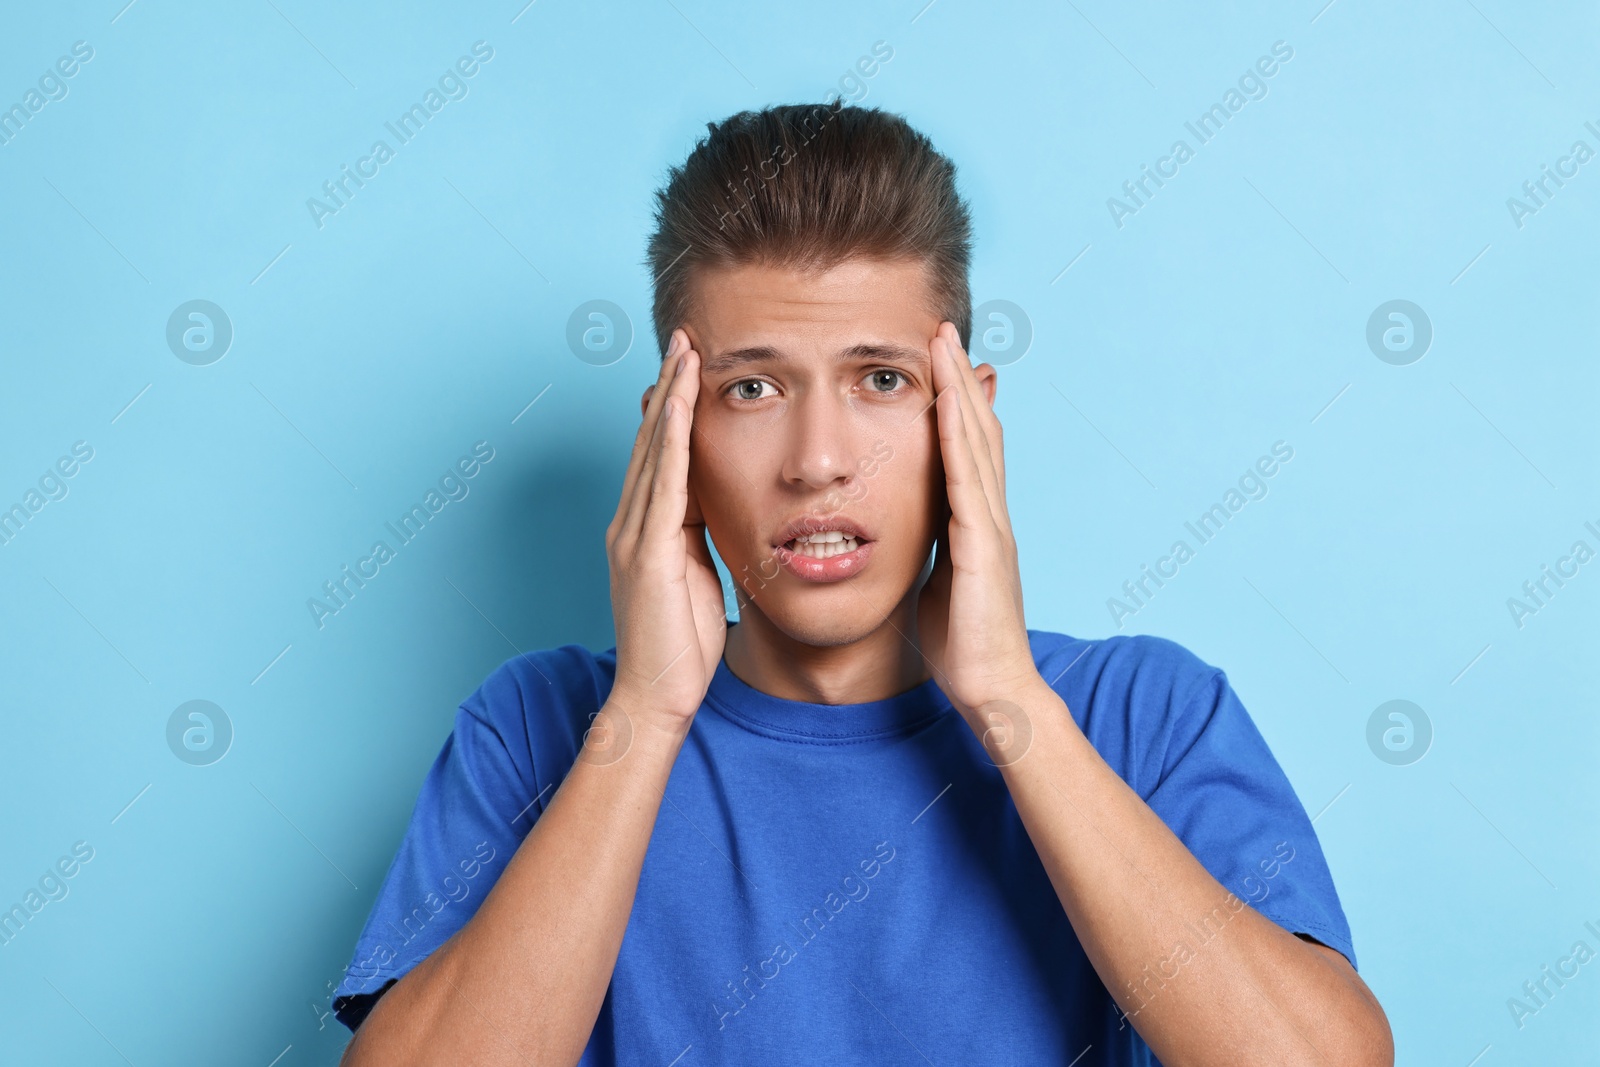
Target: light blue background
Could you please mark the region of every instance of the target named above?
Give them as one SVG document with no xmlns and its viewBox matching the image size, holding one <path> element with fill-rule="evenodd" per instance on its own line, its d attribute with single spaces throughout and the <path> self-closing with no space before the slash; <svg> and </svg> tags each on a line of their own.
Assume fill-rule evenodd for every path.
<svg viewBox="0 0 1600 1067">
<path fill-rule="evenodd" d="M 10 506 L 78 439 L 95 457 L 0 553 L 5 754 L 0 906 L 10 907 L 79 839 L 96 855 L 0 954 L 0 1030 L 16 1063 L 334 1064 L 347 1033 L 323 1011 L 457 706 L 494 666 L 523 648 L 613 644 L 603 541 L 655 355 L 643 254 L 654 188 L 710 121 L 749 106 L 819 99 L 880 39 L 895 53 L 855 96 L 906 115 L 956 161 L 977 222 L 974 300 L 1009 299 L 1027 311 L 1035 340 L 998 389 L 1031 626 L 1092 637 L 1117 632 L 1106 604 L 1278 439 L 1295 458 L 1121 630 L 1171 636 L 1227 671 L 1313 816 L 1349 917 L 1363 974 L 1388 1009 L 1403 1063 L 1557 1063 L 1594 1051 L 1600 962 L 1592 962 L 1519 1031 L 1505 1002 L 1600 923 L 1594 662 L 1600 563 L 1591 563 L 1519 629 L 1505 603 L 1600 521 L 1595 432 L 1598 160 L 1517 228 L 1505 202 L 1600 122 L 1595 5 L 1473 2 L 1203 5 L 887 3 L 755 6 L 706 0 L 371 5 L 360 11 L 294 0 L 217 5 L 112 1 L 10 6 L 0 40 L 0 105 L 10 106 L 79 39 L 95 56 L 0 152 L 0 506 Z M 305 605 L 481 438 L 496 458 L 321 631 Z M 321 230 L 305 205 L 479 39 L 495 58 Z M 1105 205 L 1279 39 L 1295 56 L 1120 230 Z M 621 304 L 638 334 L 626 358 L 603 368 L 575 359 L 563 337 L 572 309 L 593 298 Z M 168 314 L 191 298 L 221 304 L 236 330 L 230 351 L 210 367 L 180 362 L 164 341 Z M 167 717 L 192 698 L 222 705 L 237 733 L 223 761 L 190 767 L 167 748 Z M 1436 336 L 1419 363 L 1389 366 L 1365 345 L 1368 314 L 1397 297 L 1424 307 Z M 1421 705 L 1436 734 L 1423 760 L 1392 767 L 1367 747 L 1368 716 L 1395 697 Z"/>
</svg>

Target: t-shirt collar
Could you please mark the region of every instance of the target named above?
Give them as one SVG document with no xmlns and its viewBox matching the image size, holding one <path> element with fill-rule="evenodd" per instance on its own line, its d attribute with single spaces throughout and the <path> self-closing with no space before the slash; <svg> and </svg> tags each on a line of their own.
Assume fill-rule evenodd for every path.
<svg viewBox="0 0 1600 1067">
<path fill-rule="evenodd" d="M 753 732 L 776 739 L 815 744 L 856 744 L 900 736 L 953 711 L 952 705 L 932 677 L 909 690 L 882 700 L 844 704 L 825 704 L 784 699 L 759 691 L 735 675 L 724 660 L 719 661 L 706 696 L 706 702 L 720 713 Z"/>
</svg>

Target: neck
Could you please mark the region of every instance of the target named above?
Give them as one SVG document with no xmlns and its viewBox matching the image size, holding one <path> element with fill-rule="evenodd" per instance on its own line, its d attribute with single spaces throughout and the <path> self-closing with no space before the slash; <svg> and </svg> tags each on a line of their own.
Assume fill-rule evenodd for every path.
<svg viewBox="0 0 1600 1067">
<path fill-rule="evenodd" d="M 738 623 L 728 628 L 724 657 L 730 672 L 753 688 L 781 699 L 833 705 L 878 701 L 904 693 L 932 677 L 916 642 L 916 589 L 912 589 L 879 626 L 858 639 L 843 644 L 812 645 L 784 633 L 749 602 L 744 603 Z"/>
</svg>

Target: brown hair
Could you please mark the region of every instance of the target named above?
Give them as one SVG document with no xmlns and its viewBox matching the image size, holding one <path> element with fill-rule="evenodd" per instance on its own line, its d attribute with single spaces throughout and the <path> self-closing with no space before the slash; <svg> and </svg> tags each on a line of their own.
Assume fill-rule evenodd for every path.
<svg viewBox="0 0 1600 1067">
<path fill-rule="evenodd" d="M 955 188 L 955 165 L 898 114 L 833 103 L 782 105 L 738 113 L 709 128 L 681 166 L 671 168 L 666 185 L 656 193 L 656 229 L 649 239 L 646 261 L 653 280 L 653 326 L 662 355 L 673 330 L 684 323 L 690 309 L 690 269 L 696 264 L 732 266 L 754 263 L 825 269 L 853 255 L 920 258 L 926 266 L 935 313 L 955 324 L 964 349 L 970 342 L 971 308 L 969 281 L 971 226 L 968 207 Z"/>
</svg>

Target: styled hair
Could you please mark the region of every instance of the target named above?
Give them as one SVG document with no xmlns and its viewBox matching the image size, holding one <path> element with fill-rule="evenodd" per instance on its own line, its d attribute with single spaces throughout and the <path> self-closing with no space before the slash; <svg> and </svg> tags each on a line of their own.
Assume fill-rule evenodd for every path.
<svg viewBox="0 0 1600 1067">
<path fill-rule="evenodd" d="M 733 267 L 752 263 L 800 269 L 826 269 L 852 256 L 920 259 L 925 267 L 933 304 L 929 310 L 956 325 L 963 347 L 969 347 L 971 325 L 970 266 L 971 226 L 968 206 L 956 191 L 954 164 L 899 115 L 845 104 L 836 99 L 832 103 L 781 105 L 740 113 L 711 124 L 681 166 L 673 167 L 656 195 L 656 228 L 648 242 L 646 261 L 653 279 L 653 327 L 662 356 L 673 330 L 684 323 L 691 309 L 691 270 L 698 265 Z"/>
</svg>

